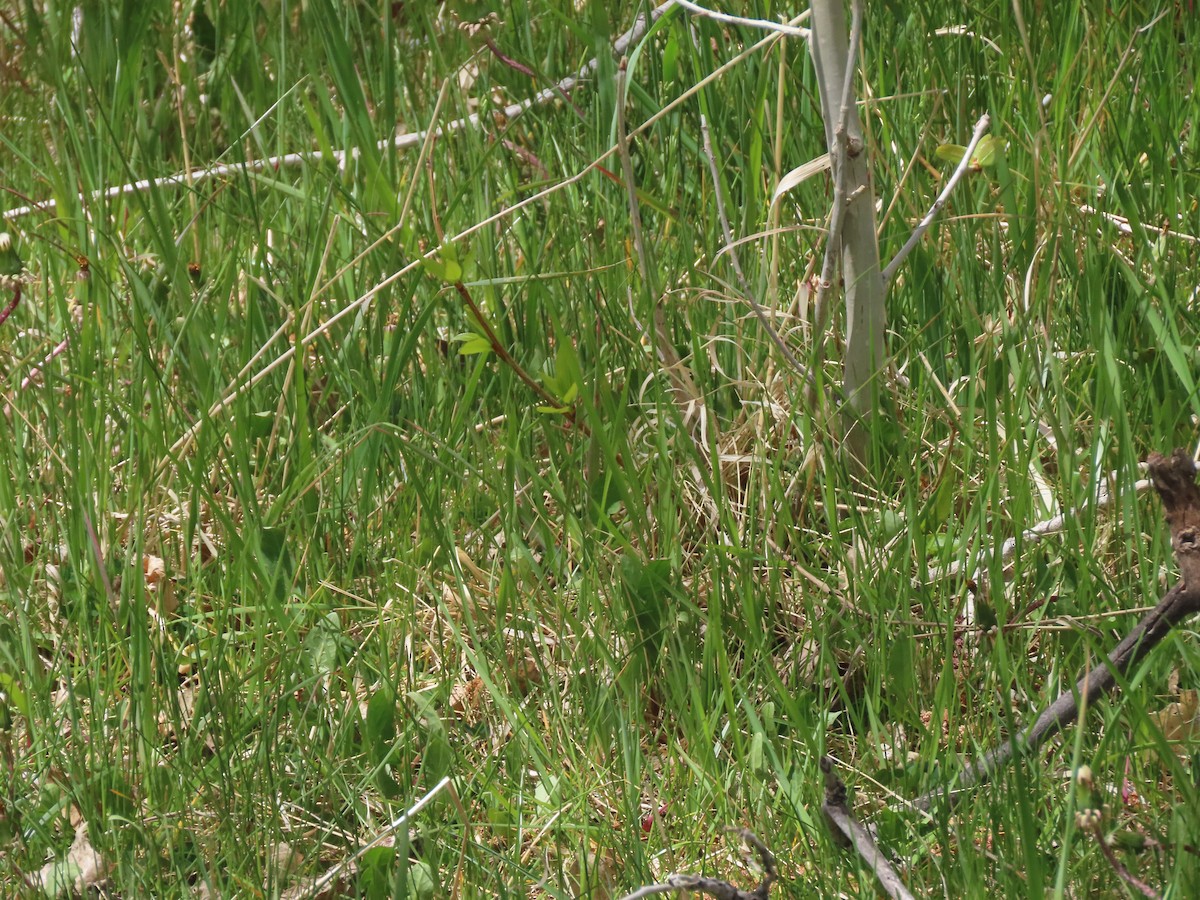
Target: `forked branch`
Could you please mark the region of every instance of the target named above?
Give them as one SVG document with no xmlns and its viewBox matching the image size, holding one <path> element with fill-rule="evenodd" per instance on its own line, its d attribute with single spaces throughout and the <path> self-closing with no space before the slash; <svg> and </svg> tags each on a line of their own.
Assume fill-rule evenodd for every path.
<svg viewBox="0 0 1200 900">
<path fill-rule="evenodd" d="M 913 896 L 908 890 L 884 853 L 879 850 L 870 831 L 854 818 L 848 802 L 846 787 L 836 773 L 831 759 L 826 755 L 820 759 L 820 767 L 824 776 L 825 799 L 822 805 L 822 811 L 837 843 L 841 846 L 854 849 L 873 873 L 886 893 L 897 900 L 912 900 Z"/>
<path fill-rule="evenodd" d="M 751 890 L 743 890 L 726 881 L 690 874 L 670 874 L 665 882 L 645 886 L 625 896 L 620 900 L 635 900 L 659 894 L 689 891 L 705 894 L 720 900 L 768 900 L 770 887 L 779 878 L 774 856 L 767 846 L 749 829 L 730 828 L 726 830 L 738 834 L 743 842 L 757 852 L 764 875 L 758 886 Z"/>
<path fill-rule="evenodd" d="M 944 798 L 953 801 L 958 793 L 986 780 L 1016 756 L 1035 751 L 1057 732 L 1077 719 L 1082 705 L 1091 705 L 1112 689 L 1118 677 L 1130 671 L 1181 622 L 1200 611 L 1200 489 L 1196 484 L 1196 469 L 1192 458 L 1184 450 L 1177 450 L 1169 457 L 1154 453 L 1147 459 L 1151 481 L 1162 499 L 1171 533 L 1172 546 L 1183 577 L 1109 654 L 1104 664 L 1084 674 L 1072 690 L 1064 693 L 1040 714 L 1029 729 L 1000 744 L 987 753 L 950 784 L 940 786 L 919 797 L 913 805 L 927 811 L 935 802 Z"/>
</svg>

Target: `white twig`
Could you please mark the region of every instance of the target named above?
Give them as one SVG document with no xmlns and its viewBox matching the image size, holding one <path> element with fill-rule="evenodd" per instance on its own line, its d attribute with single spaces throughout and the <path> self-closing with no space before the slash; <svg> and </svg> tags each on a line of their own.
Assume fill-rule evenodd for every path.
<svg viewBox="0 0 1200 900">
<path fill-rule="evenodd" d="M 621 898 L 621 900 L 641 900 L 643 898 L 655 895 L 680 891 L 686 889 L 680 885 L 673 884 L 669 882 L 649 885 L 644 886 L 633 892 Z M 673 878 L 676 876 L 667 876 Z"/>
<path fill-rule="evenodd" d="M 1102 211 L 1083 203 L 1079 208 L 1082 213 L 1099 216 L 1112 224 L 1120 231 L 1129 235 L 1134 235 L 1134 228 L 1128 218 L 1111 213 Z M 1200 243 L 1200 238 L 1190 234 L 1171 229 L 1165 226 L 1159 227 L 1143 224 L 1139 224 L 1143 231 L 1150 235 L 1160 235 L 1172 237 L 1187 242 L 1195 244 Z"/>
<path fill-rule="evenodd" d="M 437 794 L 452 784 L 452 778 L 446 775 L 411 807 L 390 823 L 370 841 L 362 846 L 350 857 L 335 865 L 314 881 L 298 896 L 311 897 L 317 896 L 339 876 L 355 865 L 370 850 L 380 845 L 432 801 Z"/>
<path fill-rule="evenodd" d="M 20 386 L 21 390 L 24 390 L 30 386 L 49 362 L 59 355 L 67 348 L 69 339 L 64 337 L 57 346 L 36 366 L 23 379 Z"/>
<path fill-rule="evenodd" d="M 675 0 L 676 5 L 695 14 L 728 24 L 748 27 L 802 38 L 806 40 L 810 37 L 809 29 L 797 27 L 792 25 L 759 19 L 747 18 L 714 11 L 708 9 L 688 0 Z"/>
<path fill-rule="evenodd" d="M 1098 486 L 1095 499 L 1075 508 L 1033 525 L 1022 532 L 1021 539 L 1028 543 L 1036 543 L 1047 537 L 1062 532 L 1068 521 L 1079 518 L 1084 510 L 1089 509 L 1094 511 L 1106 508 L 1126 492 L 1110 490 L 1109 484 L 1115 483 L 1118 473 L 1114 471 Z M 965 568 L 974 573 L 980 570 L 986 563 L 991 551 L 985 549 L 977 552 L 967 561 L 956 561 L 944 568 L 930 568 L 926 580 L 930 582 L 957 575 Z M 1002 566 L 1014 557 L 1018 543 L 1018 537 L 1010 537 L 1004 541 L 999 551 L 999 562 Z M 1145 478 L 1135 482 L 1129 490 L 1136 494 L 1148 490 L 1152 483 Z"/>
<path fill-rule="evenodd" d="M 719 171 L 712 148 L 707 118 L 701 112 L 700 121 L 703 151 L 707 159 L 713 181 L 718 214 L 725 241 L 725 251 L 729 252 L 731 264 L 743 293 L 758 320 L 787 363 L 812 387 L 815 383 L 812 375 L 791 351 L 771 322 L 766 311 L 754 296 L 754 292 L 741 266 L 735 247 L 732 232 L 727 215 Z"/>
<path fill-rule="evenodd" d="M 965 25 L 957 25 L 955 26 L 948 26 L 935 29 L 934 34 L 938 36 L 953 35 L 959 35 L 977 39 L 981 41 L 990 49 L 1003 57 L 1004 54 L 1000 47 L 992 40 L 985 35 L 969 30 Z"/>
<path fill-rule="evenodd" d="M 113 198 L 161 188 L 170 188 L 192 185 L 229 175 L 292 168 L 329 159 L 341 165 L 360 156 L 362 150 L 356 147 L 324 154 L 320 151 L 303 151 L 262 159 L 204 167 L 157 178 L 149 178 L 96 191 L 88 197 L 80 196 L 81 201 Z M 555 99 L 569 92 L 598 68 L 599 60 L 594 57 L 576 73 L 524 100 L 505 107 L 500 115 L 511 120 L 534 107 Z M 429 131 L 403 133 L 377 143 L 378 149 L 404 149 L 419 145 L 426 140 L 428 135 L 441 136 L 480 125 L 480 114 L 476 113 Z M 650 16 L 639 16 L 632 27 L 614 42 L 613 49 L 616 54 L 621 55 L 646 32 L 650 22 L 657 20 L 678 1 L 670 0 L 651 11 Z M 39 211 L 48 212 L 57 208 L 57 200 L 51 198 L 3 212 L 3 220 L 10 221 Z"/>
<path fill-rule="evenodd" d="M 917 226 L 906 243 L 883 271 L 882 275 L 885 285 L 890 282 L 899 266 L 915 247 L 947 202 L 951 193 L 959 181 L 970 167 L 973 154 L 979 142 L 990 125 L 990 116 L 985 113 L 977 122 L 970 142 L 967 146 L 961 160 L 928 212 Z"/>
</svg>

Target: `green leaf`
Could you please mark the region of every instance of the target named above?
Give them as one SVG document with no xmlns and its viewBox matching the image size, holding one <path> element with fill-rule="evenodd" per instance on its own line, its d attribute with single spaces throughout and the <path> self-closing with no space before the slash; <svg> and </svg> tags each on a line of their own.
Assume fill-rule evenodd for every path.
<svg viewBox="0 0 1200 900">
<path fill-rule="evenodd" d="M 638 638 L 636 645 L 646 666 L 645 675 L 653 670 L 667 635 L 667 624 L 675 578 L 671 561 L 665 558 L 644 560 L 631 553 L 622 559 L 621 574 L 625 595 L 629 608 L 625 626 L 631 637 Z"/>
<path fill-rule="evenodd" d="M 966 147 L 955 144 L 944 144 L 937 147 L 935 155 L 938 159 L 951 164 L 956 165 L 962 160 L 966 152 Z"/>
<path fill-rule="evenodd" d="M 905 711 L 914 711 L 914 699 L 917 695 L 916 666 L 916 653 L 915 642 L 911 634 L 897 634 L 890 643 L 887 665 L 888 677 L 888 694 L 890 699 Z"/>
<path fill-rule="evenodd" d="M 464 272 L 463 265 L 460 263 L 456 247 L 451 243 L 444 243 L 439 248 L 434 256 L 422 258 L 421 265 L 428 274 L 448 284 L 454 284 L 462 280 Z"/>
<path fill-rule="evenodd" d="M 426 741 L 421 761 L 421 772 L 427 785 L 431 786 L 451 772 L 454 762 L 454 756 L 445 727 L 432 699 L 422 692 L 409 692 L 408 697 L 417 707 L 417 716 L 425 730 Z"/>
<path fill-rule="evenodd" d="M 335 612 L 330 612 L 319 620 L 304 638 L 301 650 L 301 657 L 310 673 L 319 676 L 329 675 L 340 663 L 341 651 L 346 639 L 342 632 L 340 616 Z"/>
<path fill-rule="evenodd" d="M 364 731 L 364 738 L 369 759 L 376 768 L 375 778 L 376 784 L 382 794 L 389 799 L 394 799 L 402 793 L 402 789 L 392 776 L 387 762 L 396 741 L 396 704 L 394 695 L 389 691 L 381 689 L 372 695 L 368 703 Z"/>
<path fill-rule="evenodd" d="M 998 138 L 992 135 L 987 135 L 978 142 L 971 158 L 971 166 L 976 169 L 991 167 L 997 164 L 999 152 L 1003 149 L 1003 142 Z M 959 164 L 966 153 L 966 147 L 956 144 L 945 144 L 937 146 L 935 153 L 936 158 L 953 165 Z"/>
<path fill-rule="evenodd" d="M 538 406 L 537 411 L 542 413 L 562 415 L 568 413 L 572 408 L 573 402 L 578 394 L 578 384 L 573 382 L 561 397 L 564 405 L 560 406 Z"/>
<path fill-rule="evenodd" d="M 456 261 L 445 261 L 444 266 L 443 278 L 449 283 L 455 283 L 461 281 L 463 276 L 463 270 L 461 265 Z"/>
<path fill-rule="evenodd" d="M 556 776 L 547 774 L 537 782 L 534 792 L 534 800 L 539 805 L 557 809 L 560 805 L 560 792 L 561 780 Z"/>
<path fill-rule="evenodd" d="M 30 718 L 30 709 L 26 695 L 15 678 L 7 673 L 0 672 L 0 704 L 12 704 L 26 719 Z"/>
<path fill-rule="evenodd" d="M 972 165 L 983 168 L 991 167 L 996 164 L 998 152 L 1004 148 L 1000 139 L 992 135 L 988 135 L 980 140 L 972 157 Z"/>
<path fill-rule="evenodd" d="M 396 855 L 394 847 L 375 847 L 363 854 L 359 867 L 357 882 L 359 895 L 367 900 L 387 900 L 392 896 L 391 885 Z"/>
<path fill-rule="evenodd" d="M 764 736 L 762 732 L 755 732 L 752 737 L 748 758 L 750 771 L 761 776 L 765 774 L 769 771 L 766 763 L 765 746 Z"/>
<path fill-rule="evenodd" d="M 423 860 L 411 864 L 408 870 L 408 886 L 410 895 L 414 896 L 419 900 L 431 900 L 435 895 L 437 886 L 431 865 Z"/>
<path fill-rule="evenodd" d="M 662 61 L 664 82 L 674 82 L 678 73 L 678 59 L 680 51 L 680 44 L 677 31 L 672 30 L 665 46 Z"/>
<path fill-rule="evenodd" d="M 485 336 L 472 332 L 463 332 L 452 337 L 452 341 L 461 343 L 459 350 L 460 355 L 488 354 L 493 350 L 490 342 Z"/>
</svg>

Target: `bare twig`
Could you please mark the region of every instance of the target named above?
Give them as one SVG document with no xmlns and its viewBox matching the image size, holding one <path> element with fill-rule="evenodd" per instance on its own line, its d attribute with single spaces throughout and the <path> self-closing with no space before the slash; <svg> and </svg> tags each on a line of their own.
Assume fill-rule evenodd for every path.
<svg viewBox="0 0 1200 900">
<path fill-rule="evenodd" d="M 515 59 L 506 55 L 485 31 L 482 35 L 483 42 L 488 48 L 502 63 L 536 81 L 540 77 L 532 69 Z M 568 105 L 582 121 L 586 121 L 586 116 L 576 103 L 572 101 L 567 93 L 557 85 L 553 85 L 552 89 L 559 93 L 562 100 Z"/>
<path fill-rule="evenodd" d="M 267 355 L 269 349 L 286 331 L 287 323 L 268 338 L 230 384 L 221 398 L 174 442 L 160 463 L 160 471 L 190 445 L 202 427 L 227 410 L 236 398 L 250 391 L 293 357 L 297 346 L 305 346 L 327 334 L 342 321 L 358 314 L 374 302 L 375 298 L 423 263 L 417 258 L 385 277 L 268 362 L 252 374 L 253 367 Z M 542 203 L 549 197 L 583 181 L 602 163 L 617 153 L 618 147 L 614 145 L 576 172 L 497 211 L 447 238 L 447 242 L 455 243 L 485 230 L 527 208 Z M 742 50 L 668 103 L 629 133 L 630 138 L 648 131 L 657 123 L 687 102 L 699 92 L 750 57 L 777 43 L 782 36 L 772 33 Z M 651 11 L 649 18 L 639 17 L 632 28 L 614 43 L 614 51 L 620 53 L 646 33 L 650 21 L 657 19 L 675 3 L 671 0 Z M 573 86 L 599 64 L 594 58 L 576 77 L 559 82 L 559 87 L 569 80 Z M 431 258 L 438 250 L 432 246 L 423 257 Z"/>
<path fill-rule="evenodd" d="M 1031 727 L 994 748 L 958 777 L 954 784 L 940 786 L 919 797 L 913 805 L 926 811 L 939 799 L 954 800 L 959 792 L 986 780 L 1015 756 L 1035 751 L 1050 737 L 1078 718 L 1081 704 L 1091 705 L 1114 687 L 1118 675 L 1123 675 L 1138 663 L 1180 623 L 1200 611 L 1200 491 L 1195 483 L 1196 468 L 1191 455 L 1178 449 L 1171 457 L 1151 453 L 1148 463 L 1151 480 L 1163 501 L 1172 536 L 1172 545 L 1183 577 L 1109 654 L 1106 663 L 1086 673 L 1071 690 L 1061 695 L 1039 715 Z"/>
<path fill-rule="evenodd" d="M 908 890 L 885 855 L 878 848 L 871 833 L 855 819 L 848 804 L 846 787 L 836 773 L 832 759 L 826 755 L 819 761 L 824 777 L 825 798 L 822 806 L 822 811 L 837 843 L 841 846 L 854 849 L 877 878 L 881 886 L 888 895 L 899 900 L 913 900 L 913 896 Z"/>
<path fill-rule="evenodd" d="M 884 269 L 882 275 L 885 284 L 890 283 L 900 265 L 916 246 L 947 202 L 956 185 L 970 168 L 973 154 L 984 134 L 990 125 L 990 116 L 985 113 L 977 122 L 971 139 L 965 150 L 962 158 L 930 209 L 919 223 L 906 243 Z"/>
<path fill-rule="evenodd" d="M 727 828 L 729 832 L 738 834 L 740 838 L 757 852 L 763 871 L 763 877 L 759 885 L 752 890 L 742 890 L 727 881 L 690 874 L 671 874 L 664 883 L 646 885 L 625 896 L 620 900 L 637 900 L 654 895 L 679 891 L 692 891 L 706 894 L 720 900 L 768 900 L 770 887 L 779 877 L 774 856 L 767 846 L 749 829 Z"/>
<path fill-rule="evenodd" d="M 1113 224 L 1120 232 L 1130 235 L 1135 233 L 1133 226 L 1128 218 L 1115 214 L 1099 210 L 1086 204 L 1082 204 L 1079 208 L 1082 213 L 1098 216 Z M 1140 223 L 1140 227 L 1147 236 L 1158 235 L 1172 237 L 1194 244 L 1200 244 L 1200 237 L 1172 229 L 1165 223 L 1161 226 L 1152 226 Z"/>
<path fill-rule="evenodd" d="M 5 322 L 20 303 L 22 292 L 21 282 L 15 279 L 12 283 L 13 297 L 7 306 L 0 312 L 0 326 Z"/>
<path fill-rule="evenodd" d="M 693 13 L 722 23 L 771 31 L 781 34 L 807 39 L 811 36 L 809 30 L 784 23 L 779 23 L 767 20 L 740 17 L 707 9 L 689 0 L 675 0 L 675 5 Z"/>
<path fill-rule="evenodd" d="M 358 147 L 347 150 L 336 150 L 326 156 L 319 151 L 305 151 L 243 162 L 202 167 L 158 178 L 150 178 L 102 189 L 80 197 L 80 201 L 110 198 L 139 193 L 154 189 L 189 186 L 233 174 L 273 171 L 315 163 L 328 159 L 341 165 L 362 155 Z M 576 73 L 522 101 L 506 106 L 499 114 L 505 119 L 513 119 L 535 107 L 567 94 L 599 68 L 599 57 L 594 57 Z M 630 29 L 614 41 L 614 53 L 622 54 L 645 34 L 650 25 L 675 5 L 676 0 L 670 0 L 651 11 L 648 16 L 639 16 Z M 424 143 L 428 131 L 403 133 L 377 143 L 378 149 L 404 149 Z M 47 213 L 56 209 L 58 200 L 50 198 L 3 212 L 3 220 L 13 220 L 39 211 Z M 434 130 L 434 134 L 441 136 L 479 125 L 482 116 L 486 118 L 490 113 L 477 113 L 448 123 Z"/>
<path fill-rule="evenodd" d="M 1004 565 L 1015 556 L 1019 540 L 1031 544 L 1062 532 L 1070 521 L 1077 519 L 1086 510 L 1094 512 L 1109 507 L 1127 491 L 1114 491 L 1108 485 L 1116 482 L 1117 472 L 1112 472 L 1097 488 L 1095 498 L 1081 506 L 1039 522 L 1023 530 L 1020 539 L 1014 536 L 1006 539 L 999 550 L 999 562 Z M 991 551 L 984 549 L 971 556 L 966 562 L 956 561 L 943 568 L 933 567 L 928 570 L 926 580 L 931 582 L 943 578 L 953 577 L 965 569 L 973 573 L 985 564 Z M 1150 488 L 1151 482 L 1147 479 L 1140 479 L 1128 488 L 1129 492 L 1137 494 Z"/>
<path fill-rule="evenodd" d="M 319 896 L 324 896 L 323 892 L 340 877 L 357 872 L 358 863 L 368 851 L 387 842 L 399 829 L 405 825 L 440 793 L 448 787 L 453 795 L 453 785 L 451 776 L 446 776 L 402 814 L 387 825 L 369 841 L 357 849 L 352 855 L 333 866 L 317 878 L 301 883 L 287 892 L 287 900 L 306 900 Z"/>
<path fill-rule="evenodd" d="M 482 311 L 476 303 L 465 284 L 461 280 L 454 283 L 455 290 L 470 310 L 474 319 L 482 330 L 491 348 L 506 366 L 546 404 L 554 408 L 567 407 L 565 416 L 577 425 L 574 408 L 550 392 L 533 378 L 516 360 L 502 343 Z"/>
</svg>

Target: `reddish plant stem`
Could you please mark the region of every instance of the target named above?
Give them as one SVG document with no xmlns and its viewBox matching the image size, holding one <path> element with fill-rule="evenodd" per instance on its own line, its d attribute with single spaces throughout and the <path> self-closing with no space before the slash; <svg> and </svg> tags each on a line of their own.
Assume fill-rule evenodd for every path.
<svg viewBox="0 0 1200 900">
<path fill-rule="evenodd" d="M 13 296 L 11 301 L 5 309 L 0 314 L 0 326 L 5 322 L 20 303 L 22 293 L 20 282 L 15 282 L 13 288 Z"/>
<path fill-rule="evenodd" d="M 557 408 L 567 407 L 564 414 L 573 425 L 579 426 L 573 407 L 556 397 L 530 376 L 514 357 L 508 352 L 497 336 L 465 285 L 460 281 L 456 281 L 454 287 L 468 307 L 496 355 L 540 398 L 548 405 Z"/>
</svg>

